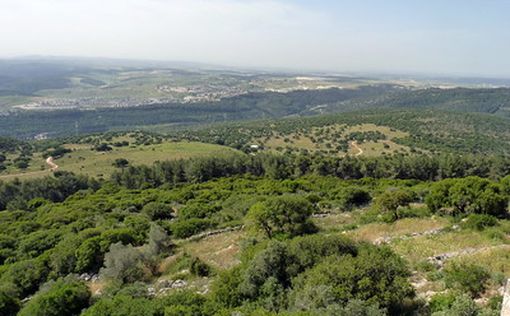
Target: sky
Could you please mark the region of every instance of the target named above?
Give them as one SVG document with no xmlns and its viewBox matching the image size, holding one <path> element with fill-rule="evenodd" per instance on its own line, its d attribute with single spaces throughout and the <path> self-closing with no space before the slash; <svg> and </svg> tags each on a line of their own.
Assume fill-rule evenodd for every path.
<svg viewBox="0 0 510 316">
<path fill-rule="evenodd" d="M 0 58 L 36 55 L 120 58 L 199 62 L 226 66 L 340 72 L 416 73 L 426 74 L 510 77 L 510 0 L 308 0 L 44 0 L 0 0 Z"/>
</svg>

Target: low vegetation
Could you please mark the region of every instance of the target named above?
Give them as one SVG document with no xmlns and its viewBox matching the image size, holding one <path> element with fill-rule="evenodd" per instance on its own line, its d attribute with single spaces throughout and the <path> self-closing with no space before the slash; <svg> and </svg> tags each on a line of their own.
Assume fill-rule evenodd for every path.
<svg viewBox="0 0 510 316">
<path fill-rule="evenodd" d="M 6 182 L 0 185 L 0 282 L 0 311 L 6 315 L 78 315 L 227 315 L 232 313 L 273 315 L 349 315 L 353 313 L 376 315 L 416 313 L 427 314 L 472 310 L 476 313 L 496 313 L 497 305 L 479 305 L 472 300 L 480 298 L 497 299 L 495 291 L 510 274 L 510 269 L 503 270 L 497 265 L 480 266 L 471 261 L 459 262 L 457 257 L 473 255 L 506 246 L 510 225 L 507 219 L 510 181 L 504 172 L 506 159 L 441 156 L 393 156 L 377 158 L 331 158 L 322 156 L 262 154 L 170 161 L 149 166 L 129 166 L 115 172 L 110 180 L 97 180 L 60 171 L 53 176 L 35 180 Z M 431 297 L 423 288 L 433 288 L 435 293 L 461 293 L 451 300 L 447 297 Z M 438 263 L 430 259 L 449 251 L 456 251 Z M 175 287 L 160 287 L 167 279 L 180 284 Z M 416 286 L 415 278 L 423 278 L 426 285 Z"/>
</svg>

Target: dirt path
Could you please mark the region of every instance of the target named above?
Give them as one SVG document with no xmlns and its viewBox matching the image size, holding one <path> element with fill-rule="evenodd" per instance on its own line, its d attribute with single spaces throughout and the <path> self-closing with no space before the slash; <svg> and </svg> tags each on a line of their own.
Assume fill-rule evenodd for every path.
<svg viewBox="0 0 510 316">
<path fill-rule="evenodd" d="M 53 156 L 52 158 L 51 156 L 46 159 L 46 163 L 49 167 L 49 169 L 45 170 L 29 172 L 14 174 L 9 174 L 0 176 L 0 180 L 1 179 L 11 178 L 9 179 L 17 178 L 24 178 L 22 177 L 41 175 L 48 174 L 48 172 L 52 172 L 56 171 L 59 167 L 54 161 Z"/>
<path fill-rule="evenodd" d="M 354 154 L 354 156 L 360 156 L 364 152 L 358 145 L 356 141 L 352 141 L 351 143 L 350 141 L 351 146 L 355 149 L 358 150 L 358 153 Z"/>
<path fill-rule="evenodd" d="M 59 167 L 58 165 L 54 163 L 54 160 L 52 156 L 51 156 L 46 159 L 46 164 L 49 165 L 50 169 L 50 171 L 56 171 Z"/>
</svg>

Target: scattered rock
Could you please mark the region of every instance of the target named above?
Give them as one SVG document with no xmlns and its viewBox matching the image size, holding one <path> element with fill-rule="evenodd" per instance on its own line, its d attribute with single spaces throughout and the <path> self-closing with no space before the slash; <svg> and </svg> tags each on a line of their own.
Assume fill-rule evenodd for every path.
<svg viewBox="0 0 510 316">
<path fill-rule="evenodd" d="M 91 275 L 87 273 L 84 273 L 80 275 L 79 278 L 80 279 L 85 281 L 89 281 L 91 279 Z"/>
<path fill-rule="evenodd" d="M 174 281 L 172 280 L 165 279 L 163 280 L 159 280 L 156 284 L 156 288 L 160 290 L 167 288 L 171 288 Z"/>
<path fill-rule="evenodd" d="M 171 288 L 182 288 L 186 286 L 187 286 L 187 282 L 184 280 L 179 280 L 181 279 L 177 280 L 172 284 Z"/>
<path fill-rule="evenodd" d="M 229 232 L 241 230 L 244 228 L 244 225 L 240 225 L 242 226 L 228 227 L 228 228 L 211 231 L 209 231 L 197 234 L 190 237 L 186 238 L 186 240 L 193 241 L 201 239 L 207 237 L 224 233 Z"/>
<path fill-rule="evenodd" d="M 436 228 L 438 229 L 433 229 L 422 232 L 415 232 L 402 236 L 396 236 L 392 237 L 390 236 L 386 236 L 380 237 L 375 240 L 374 240 L 373 244 L 377 245 L 386 244 L 391 242 L 394 240 L 404 240 L 412 238 L 416 238 L 416 237 L 433 235 L 441 233 L 444 229 L 445 228 Z"/>
<path fill-rule="evenodd" d="M 24 304 L 28 302 L 32 299 L 33 296 L 28 296 L 21 300 L 21 303 Z"/>
<path fill-rule="evenodd" d="M 96 274 L 83 273 L 77 277 L 81 280 L 94 282 L 98 280 L 99 278 L 100 277 Z"/>
<path fill-rule="evenodd" d="M 391 242 L 392 238 L 388 236 L 384 237 L 380 237 L 378 238 L 373 242 L 375 245 L 379 245 L 386 244 L 390 242 Z"/>
</svg>

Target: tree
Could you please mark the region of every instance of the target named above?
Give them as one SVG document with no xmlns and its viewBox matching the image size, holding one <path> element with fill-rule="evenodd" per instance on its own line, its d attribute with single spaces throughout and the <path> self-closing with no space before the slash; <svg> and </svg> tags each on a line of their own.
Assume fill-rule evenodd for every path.
<svg viewBox="0 0 510 316">
<path fill-rule="evenodd" d="M 129 165 L 129 161 L 127 159 L 123 158 L 116 158 L 113 164 L 116 168 L 121 168 L 121 169 L 125 168 Z"/>
<path fill-rule="evenodd" d="M 376 207 L 382 212 L 391 214 L 393 220 L 399 219 L 400 215 L 398 211 L 400 207 L 404 207 L 409 205 L 414 199 L 414 195 L 411 191 L 403 189 L 391 189 L 386 191 L 377 197 L 376 202 Z"/>
<path fill-rule="evenodd" d="M 340 202 L 342 206 L 345 210 L 350 210 L 354 207 L 363 205 L 368 203 L 371 201 L 371 197 L 369 193 L 365 190 L 360 188 L 354 187 L 349 187 L 341 189 L 336 196 L 336 197 Z"/>
<path fill-rule="evenodd" d="M 167 205 L 162 203 L 155 202 L 151 202 L 147 204 L 142 208 L 142 212 L 148 216 L 151 220 L 155 220 L 168 219 L 172 218 L 173 216 L 171 208 Z"/>
<path fill-rule="evenodd" d="M 457 179 L 449 179 L 438 182 L 432 185 L 431 191 L 426 200 L 427 204 L 432 211 L 437 211 L 441 209 L 451 207 L 457 214 L 487 214 L 495 216 L 502 216 L 506 214 L 506 209 L 508 205 L 508 195 L 504 195 L 504 186 L 486 179 L 475 177 L 468 177 Z"/>
<path fill-rule="evenodd" d="M 95 152 L 96 151 L 103 152 L 111 151 L 112 149 L 113 148 L 109 146 L 109 145 L 105 143 L 102 143 L 94 147 Z"/>
<path fill-rule="evenodd" d="M 282 196 L 272 197 L 265 201 L 257 203 L 251 207 L 248 216 L 254 223 L 256 227 L 263 230 L 267 237 L 271 238 L 276 234 L 281 234 L 291 236 L 301 235 L 306 233 L 313 232 L 315 228 L 309 219 L 313 212 L 313 205 L 305 198 L 300 196 L 290 195 L 284 195 Z"/>
<path fill-rule="evenodd" d="M 371 304 L 377 304 L 384 308 L 388 308 L 391 314 L 398 314 L 397 311 L 402 307 L 402 303 L 414 297 L 414 291 L 407 278 L 410 274 L 404 261 L 388 248 L 378 248 L 371 246 L 364 246 L 355 257 L 347 255 L 339 257 L 332 256 L 321 262 L 296 277 L 292 282 L 293 293 L 291 293 L 291 305 L 300 310 L 301 297 L 309 297 L 308 291 L 317 292 L 322 287 L 323 298 L 321 302 L 332 302 L 342 305 L 353 299 L 361 300 Z"/>
<path fill-rule="evenodd" d="M 88 305 L 90 294 L 88 287 L 81 281 L 70 278 L 60 279 L 43 287 L 25 307 L 20 311 L 18 315 L 23 316 L 50 316 L 73 315 L 77 315 Z"/>
<path fill-rule="evenodd" d="M 18 311 L 20 307 L 20 303 L 18 299 L 11 293 L 6 289 L 0 289 L 0 315 L 11 316 L 15 316 Z"/>
<path fill-rule="evenodd" d="M 119 242 L 110 246 L 109 252 L 105 254 L 104 267 L 100 271 L 100 275 L 107 278 L 116 280 L 122 283 L 131 283 L 145 278 L 145 274 L 143 262 L 142 263 L 143 256 L 141 252 L 130 245 L 124 245 Z"/>
<path fill-rule="evenodd" d="M 503 190 L 503 191 L 506 195 L 510 195 L 510 175 L 507 176 L 501 179 L 500 183 L 501 183 Z"/>
<path fill-rule="evenodd" d="M 77 248 L 75 253 L 76 257 L 76 272 L 82 272 L 97 271 L 100 267 L 102 263 L 103 257 L 103 253 L 100 246 L 101 237 L 97 236 L 86 240 Z"/>
<path fill-rule="evenodd" d="M 487 179 L 483 179 L 478 177 L 466 177 L 468 178 L 458 179 L 454 185 L 449 189 L 450 202 L 461 214 L 468 213 L 488 214 L 498 216 L 506 213 L 506 209 L 508 202 L 508 198 L 501 194 L 501 188 L 496 184 Z"/>
<path fill-rule="evenodd" d="M 437 212 L 442 209 L 446 207 L 450 207 L 449 192 L 450 188 L 456 183 L 456 179 L 447 179 L 440 181 L 436 182 L 431 185 L 430 190 L 425 199 L 425 201 L 429 209 L 433 212 Z"/>
</svg>

